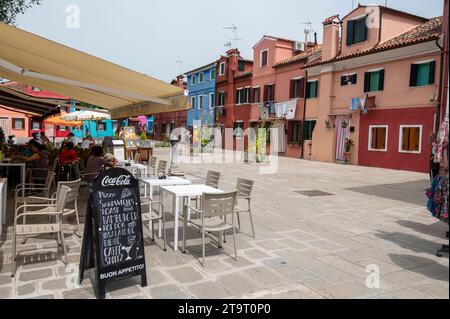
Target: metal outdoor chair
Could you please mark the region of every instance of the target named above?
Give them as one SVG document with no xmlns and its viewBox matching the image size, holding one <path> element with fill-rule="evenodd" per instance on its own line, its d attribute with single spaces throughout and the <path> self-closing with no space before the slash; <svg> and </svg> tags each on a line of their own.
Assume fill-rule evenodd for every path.
<svg viewBox="0 0 450 319">
<path fill-rule="evenodd" d="M 233 229 L 233 238 L 235 258 L 237 262 L 236 233 L 234 222 L 234 217 L 237 192 L 233 192 L 218 194 L 212 194 L 204 193 L 202 199 L 202 211 L 189 205 L 184 205 L 183 216 L 183 252 L 186 252 L 186 229 L 189 223 L 199 228 L 202 236 L 202 265 L 204 265 L 205 253 L 205 237 L 209 233 L 218 233 L 218 246 L 220 249 L 222 242 L 222 234 L 228 230 Z M 191 219 L 188 219 L 188 209 L 191 209 Z M 231 215 L 231 223 L 227 222 L 227 215 Z M 201 215 L 197 219 L 192 216 L 196 214 Z"/>
<path fill-rule="evenodd" d="M 212 171 L 208 171 L 207 173 L 205 185 L 215 188 L 218 188 L 219 186 L 219 182 L 221 174 L 220 172 Z"/>
<path fill-rule="evenodd" d="M 158 177 L 166 176 L 166 172 L 168 163 L 167 161 L 160 160 L 158 164 L 156 176 L 156 177 L 160 178 Z"/>
<path fill-rule="evenodd" d="M 67 203 L 67 196 L 70 189 L 64 185 L 58 194 L 58 195 L 54 204 L 26 204 L 19 207 L 15 210 L 15 214 L 13 232 L 12 257 L 12 262 L 11 277 L 14 277 L 16 270 L 16 263 L 17 255 L 16 251 L 17 241 L 17 237 L 22 236 L 33 236 L 45 234 L 57 234 L 57 238 L 58 246 L 62 244 L 62 249 L 64 256 L 63 262 L 67 265 L 67 254 L 62 226 L 62 217 L 64 209 Z M 19 219 L 33 216 L 49 216 L 50 218 L 48 223 L 37 224 L 19 223 Z M 24 211 L 19 215 L 20 210 Z M 51 217 L 55 217 L 53 222 Z M 29 210 L 30 208 L 35 210 Z"/>
<path fill-rule="evenodd" d="M 156 157 L 152 156 L 149 160 L 148 165 L 148 173 L 149 177 L 154 176 L 156 176 L 156 172 L 158 159 Z"/>
<path fill-rule="evenodd" d="M 20 205 L 24 204 L 39 203 L 44 203 L 49 201 L 45 200 L 50 197 L 52 187 L 54 183 L 55 177 L 55 173 L 51 171 L 48 171 L 44 184 L 29 183 L 21 184 L 17 185 L 15 189 L 15 211 Z M 26 196 L 27 192 L 34 192 L 33 196 Z M 25 196 L 22 195 L 25 194 Z"/>
<path fill-rule="evenodd" d="M 237 192 L 236 211 L 239 229 L 241 229 L 240 217 L 240 213 L 249 213 L 250 220 L 251 224 L 253 237 L 255 237 L 255 233 L 251 209 L 251 196 L 254 182 L 246 179 L 238 178 L 237 183 Z M 239 209 L 239 201 L 247 201 L 247 208 L 243 209 Z"/>
<path fill-rule="evenodd" d="M 142 218 L 142 223 L 148 223 L 148 227 L 152 234 L 152 241 L 155 241 L 155 234 L 154 236 L 155 230 L 154 223 L 157 221 L 161 221 L 161 223 L 163 234 L 163 250 L 166 251 L 166 224 L 164 207 L 161 201 L 156 201 L 152 200 L 150 196 L 141 196 L 141 208 L 147 207 L 148 211 L 143 209 Z M 155 205 L 159 206 L 159 210 L 154 210 L 153 207 Z"/>
</svg>

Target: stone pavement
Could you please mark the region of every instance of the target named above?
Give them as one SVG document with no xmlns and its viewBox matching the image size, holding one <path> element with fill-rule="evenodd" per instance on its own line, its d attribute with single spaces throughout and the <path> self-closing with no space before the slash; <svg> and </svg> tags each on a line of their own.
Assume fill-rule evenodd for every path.
<svg viewBox="0 0 450 319">
<path fill-rule="evenodd" d="M 199 181 L 205 177 L 208 168 L 222 172 L 220 189 L 233 190 L 238 176 L 256 181 L 252 205 L 257 238 L 252 238 L 248 216 L 241 215 L 242 229 L 237 235 L 238 261 L 234 261 L 231 236 L 222 250 L 217 248 L 214 242 L 208 242 L 205 268 L 200 265 L 201 249 L 198 230 L 188 229 L 188 253 L 175 252 L 170 248 L 165 253 L 160 247 L 162 241 L 151 242 L 148 235 L 146 241 L 146 257 L 149 286 L 141 288 L 137 277 L 108 285 L 107 298 L 369 298 L 449 298 L 449 261 L 447 256 L 438 259 L 435 255 L 436 249 L 448 241 L 445 237 L 448 226 L 432 218 L 426 209 L 424 190 L 428 186 L 427 175 L 418 173 L 313 162 L 280 157 L 278 172 L 270 175 L 258 174 L 262 164 L 182 164 L 181 168 L 188 173 L 188 178 Z M 32 238 L 21 249 L 41 248 L 40 252 L 23 252 L 15 278 L 10 278 L 12 203 L 10 199 L 8 214 L 8 233 L 4 233 L 0 245 L 0 298 L 94 298 L 92 287 L 93 273 L 89 271 L 86 279 L 79 288 L 76 284 L 81 240 L 68 229 L 66 240 L 69 250 L 69 265 L 63 264 L 53 242 L 48 239 Z M 308 197 L 298 192 L 313 190 L 333 194 L 321 197 Z M 368 288 L 365 282 L 377 284 L 376 271 L 379 271 L 379 288 Z M 173 226 L 168 223 L 169 246 L 172 246 Z M 167 150 L 157 150 L 157 157 L 168 158 Z M 171 210 L 170 199 L 165 199 L 167 213 Z M 75 221 L 69 220 L 68 228 L 73 226 Z M 82 198 L 80 202 L 85 205 L 86 200 Z"/>
</svg>

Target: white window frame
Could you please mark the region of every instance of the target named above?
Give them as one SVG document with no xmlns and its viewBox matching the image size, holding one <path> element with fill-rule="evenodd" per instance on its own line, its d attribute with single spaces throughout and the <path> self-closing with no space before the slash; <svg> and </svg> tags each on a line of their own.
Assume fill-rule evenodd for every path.
<svg viewBox="0 0 450 319">
<path fill-rule="evenodd" d="M 244 103 L 241 103 L 242 96 L 244 88 L 245 87 L 240 87 L 236 89 L 237 95 L 238 93 L 238 98 L 236 102 L 236 105 L 240 105 Z"/>
<path fill-rule="evenodd" d="M 191 96 L 191 105 L 192 109 L 195 109 L 196 103 L 196 97 L 195 96 Z"/>
<path fill-rule="evenodd" d="M 210 73 L 209 79 L 210 81 L 214 81 L 216 79 L 216 75 L 214 78 L 212 77 L 213 73 L 213 70 L 216 74 L 217 72 L 216 73 L 215 68 L 213 68 L 212 70 L 211 68 L 209 75 Z"/>
<path fill-rule="evenodd" d="M 203 103 L 205 95 L 199 95 L 198 98 L 198 110 L 203 110 Z"/>
<path fill-rule="evenodd" d="M 370 151 L 383 152 L 387 152 L 388 148 L 388 144 L 389 126 L 387 125 L 369 125 L 369 132 L 368 137 L 369 135 L 368 144 L 368 150 Z M 385 144 L 385 148 L 383 149 L 373 149 L 371 148 L 372 134 L 372 128 L 386 128 Z"/>
<path fill-rule="evenodd" d="M 422 139 L 423 129 L 423 125 L 400 125 L 399 130 L 399 142 L 398 151 L 399 153 L 414 154 L 421 154 L 422 152 Z M 410 151 L 402 150 L 403 129 L 403 128 L 418 128 L 420 129 L 419 142 L 419 150 L 417 151 Z"/>
<path fill-rule="evenodd" d="M 196 75 L 195 74 L 191 76 L 191 85 L 195 85 L 196 83 L 195 79 L 196 81 Z"/>
<path fill-rule="evenodd" d="M 221 76 L 225 75 L 225 62 L 221 62 L 219 65 L 219 76 Z M 223 71 L 222 69 L 223 67 Z"/>
<path fill-rule="evenodd" d="M 215 92 L 211 92 L 210 94 L 209 92 L 209 105 L 210 109 L 213 109 L 215 106 L 215 100 L 214 98 L 214 103 L 213 102 L 212 96 L 215 95 Z M 213 107 L 213 103 L 214 105 Z"/>
<path fill-rule="evenodd" d="M 205 79 L 205 77 L 204 72 L 201 72 L 197 75 L 199 75 L 199 84 L 203 83 Z M 203 80 L 202 78 L 203 76 Z"/>
<path fill-rule="evenodd" d="M 261 68 L 264 67 L 268 66 L 269 62 L 268 63 L 269 57 L 269 49 L 264 49 L 260 51 L 260 66 Z M 267 52 L 267 65 L 264 65 L 263 67 L 262 62 L 262 60 L 263 52 Z"/>
</svg>

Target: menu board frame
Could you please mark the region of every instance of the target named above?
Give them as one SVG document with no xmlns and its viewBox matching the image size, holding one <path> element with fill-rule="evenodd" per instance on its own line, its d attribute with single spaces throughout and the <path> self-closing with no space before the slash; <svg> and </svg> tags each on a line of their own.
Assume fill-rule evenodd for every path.
<svg viewBox="0 0 450 319">
<path fill-rule="evenodd" d="M 80 261 L 79 284 L 83 281 L 85 269 L 95 268 L 95 289 L 97 298 L 104 299 L 106 292 L 106 283 L 141 275 L 141 286 L 147 286 L 146 268 L 144 246 L 144 240 L 141 213 L 139 182 L 130 172 L 122 168 L 112 168 L 100 174 L 96 179 L 89 196 Z"/>
</svg>

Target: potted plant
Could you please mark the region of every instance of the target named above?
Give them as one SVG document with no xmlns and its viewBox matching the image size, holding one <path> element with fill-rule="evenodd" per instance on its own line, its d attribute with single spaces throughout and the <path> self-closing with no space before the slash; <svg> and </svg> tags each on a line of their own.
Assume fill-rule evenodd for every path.
<svg viewBox="0 0 450 319">
<path fill-rule="evenodd" d="M 328 120 L 326 120 L 325 123 L 327 129 L 331 129 L 332 127 L 331 122 Z"/>
<path fill-rule="evenodd" d="M 343 122 L 342 120 L 341 127 L 343 128 L 347 128 L 348 126 L 348 122 L 344 120 Z"/>
<path fill-rule="evenodd" d="M 352 139 L 347 138 L 345 141 L 344 145 L 345 149 L 344 156 L 346 161 L 349 162 L 351 160 L 352 154 L 352 148 L 354 145 L 354 143 Z"/>
</svg>

